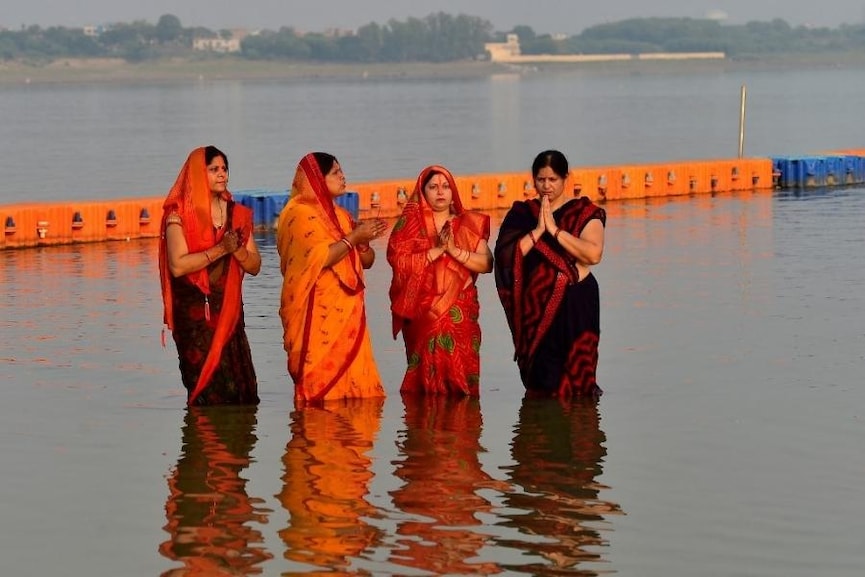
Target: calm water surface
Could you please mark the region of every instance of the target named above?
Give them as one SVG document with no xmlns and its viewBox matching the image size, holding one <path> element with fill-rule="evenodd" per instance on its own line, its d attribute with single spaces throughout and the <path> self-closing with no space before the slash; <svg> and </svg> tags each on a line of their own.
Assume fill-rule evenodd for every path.
<svg viewBox="0 0 865 577">
<path fill-rule="evenodd" d="M 189 151 L 203 144 L 215 143 L 230 156 L 233 190 L 264 188 L 282 190 L 289 186 L 298 159 L 310 150 L 326 150 L 338 155 L 350 180 L 412 178 L 426 165 L 437 161 L 462 174 L 527 171 L 536 152 L 553 147 L 566 151 L 574 165 L 601 165 L 735 157 L 738 151 L 740 88 L 747 85 L 745 154 L 751 156 L 803 155 L 863 146 L 860 111 L 865 95 L 865 73 L 859 68 L 748 70 L 710 64 L 701 73 L 605 73 L 603 68 L 555 74 L 541 72 L 454 81 L 393 80 L 389 81 L 265 82 L 191 81 L 186 85 L 0 86 L 0 175 L 0 203 L 73 198 L 84 199 L 164 195 Z"/>
<path fill-rule="evenodd" d="M 329 570 L 346 574 L 492 574 L 848 576 L 862 573 L 865 506 L 862 494 L 865 393 L 861 385 L 865 327 L 865 189 L 841 189 L 796 195 L 762 193 L 610 204 L 606 258 L 595 270 L 602 288 L 602 333 L 599 381 L 606 391 L 598 405 L 524 401 L 504 320 L 490 275 L 482 277 L 482 396 L 479 403 L 404 400 L 397 393 L 404 361 L 399 343 L 389 339 L 386 294 L 390 271 L 379 261 L 369 276 L 368 304 L 376 353 L 390 396 L 384 402 L 362 401 L 322 409 L 293 410 L 277 313 L 280 279 L 272 236 L 260 236 L 265 267 L 244 285 L 247 321 L 263 401 L 259 408 L 187 412 L 174 350 L 160 348 L 161 312 L 153 241 L 0 252 L 4 338 L 0 351 L 4 401 L 0 407 L 2 539 L 0 565 L 9 575 L 157 575 L 188 574 L 280 575 Z"/>
<path fill-rule="evenodd" d="M 865 570 L 865 453 L 865 392 L 861 384 L 865 358 L 865 188 L 800 193 L 752 193 L 609 204 L 606 258 L 595 270 L 601 286 L 602 318 L 599 382 L 606 392 L 598 404 L 525 403 L 491 274 L 480 279 L 483 342 L 481 402 L 401 399 L 397 391 L 405 364 L 400 341 L 391 340 L 386 296 L 390 273 L 383 259 L 369 273 L 367 300 L 376 354 L 389 398 L 295 412 L 277 312 L 281 280 L 273 236 L 262 235 L 263 272 L 245 282 L 245 311 L 263 403 L 256 409 L 186 411 L 173 344 L 163 350 L 155 240 L 0 252 L 0 381 L 3 385 L 0 407 L 0 575 L 284 575 L 323 572 L 378 575 L 483 574 L 674 576 L 860 576 Z M 585 74 L 509 76 L 453 82 L 195 83 L 184 86 L 33 86 L 0 88 L 0 202 L 165 194 L 190 148 L 212 141 L 229 152 L 234 188 L 284 188 L 300 155 L 315 147 L 336 152 L 353 180 L 412 176 L 425 164 L 441 161 L 458 173 L 524 170 L 538 149 L 563 148 L 575 164 L 607 164 L 734 156 L 736 148 L 739 87 L 749 85 L 748 155 L 804 154 L 863 145 L 859 114 L 865 93 L 865 75 L 842 69 L 648 75 Z"/>
</svg>

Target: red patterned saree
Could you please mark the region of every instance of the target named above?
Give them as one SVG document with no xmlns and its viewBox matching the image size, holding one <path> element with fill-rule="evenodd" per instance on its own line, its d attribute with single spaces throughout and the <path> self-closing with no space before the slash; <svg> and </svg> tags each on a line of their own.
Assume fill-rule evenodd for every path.
<svg viewBox="0 0 865 577">
<path fill-rule="evenodd" d="M 403 393 L 416 393 L 479 396 L 480 353 L 481 333 L 479 323 L 479 305 L 475 282 L 477 276 L 446 253 L 431 263 L 426 252 L 437 245 L 438 239 L 431 209 L 422 192 L 423 183 L 430 172 L 439 172 L 448 179 L 453 196 L 453 217 L 451 224 L 456 246 L 474 252 L 482 241 L 488 240 L 490 231 L 490 216 L 464 210 L 452 174 L 441 166 L 430 166 L 420 173 L 412 196 L 406 205 L 389 238 L 387 258 L 393 270 L 390 294 L 394 339 L 401 330 L 404 338 L 408 365 L 401 387 Z"/>
</svg>

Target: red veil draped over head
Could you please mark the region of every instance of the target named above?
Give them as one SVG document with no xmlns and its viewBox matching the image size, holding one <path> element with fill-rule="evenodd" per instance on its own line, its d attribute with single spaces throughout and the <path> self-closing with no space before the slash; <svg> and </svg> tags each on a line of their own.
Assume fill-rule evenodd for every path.
<svg viewBox="0 0 865 577">
<path fill-rule="evenodd" d="M 433 165 L 424 169 L 419 175 L 413 192 L 391 234 L 388 245 L 387 259 L 393 270 L 390 292 L 393 337 L 402 331 L 406 342 L 409 369 L 403 382 L 402 391 L 421 390 L 444 393 L 454 387 L 464 394 L 476 395 L 478 386 L 480 334 L 477 293 L 474 282 L 478 276 L 447 253 L 430 263 L 427 252 L 439 242 L 432 209 L 423 193 L 423 186 L 433 172 L 441 174 L 448 180 L 452 194 L 451 227 L 457 247 L 473 252 L 478 251 L 480 244 L 489 238 L 490 220 L 488 215 L 466 210 L 462 204 L 454 177 L 445 167 Z"/>
</svg>

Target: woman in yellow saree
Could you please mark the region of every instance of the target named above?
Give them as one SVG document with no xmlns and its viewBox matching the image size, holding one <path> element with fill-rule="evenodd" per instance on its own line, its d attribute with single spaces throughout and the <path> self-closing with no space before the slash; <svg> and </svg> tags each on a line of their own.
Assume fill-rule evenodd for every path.
<svg viewBox="0 0 865 577">
<path fill-rule="evenodd" d="M 294 403 L 315 402 L 349 398 L 384 397 L 385 393 L 374 358 L 366 318 L 364 298 L 364 269 L 370 268 L 375 260 L 375 253 L 368 243 L 386 231 L 386 224 L 381 218 L 355 222 L 347 211 L 334 203 L 334 199 L 345 192 L 345 177 L 337 158 L 324 152 L 314 152 L 302 157 L 296 171 L 289 200 L 279 216 L 277 230 L 277 243 L 283 280 L 280 309 L 288 370 L 295 384 Z"/>
</svg>

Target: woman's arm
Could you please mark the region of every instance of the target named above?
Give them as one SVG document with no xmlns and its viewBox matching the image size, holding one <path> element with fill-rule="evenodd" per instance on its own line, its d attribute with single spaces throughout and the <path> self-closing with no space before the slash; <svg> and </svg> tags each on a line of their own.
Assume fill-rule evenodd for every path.
<svg viewBox="0 0 865 577">
<path fill-rule="evenodd" d="M 231 252 L 230 248 L 231 239 L 223 241 L 205 250 L 191 254 L 182 229 L 182 223 L 179 217 L 171 214 L 168 218 L 165 234 L 168 266 L 170 274 L 174 277 L 179 277 L 194 272 L 200 271 L 216 260 Z M 235 250 L 237 245 L 237 238 L 232 236 Z"/>
<path fill-rule="evenodd" d="M 331 243 L 328 247 L 328 256 L 324 266 L 329 268 L 344 258 L 356 247 L 368 244 L 374 239 L 385 232 L 387 225 L 382 219 L 372 219 L 359 222 L 355 228 L 338 241 Z M 369 260 L 369 266 L 372 266 L 375 256 L 371 248 L 366 253 Z M 361 262 L 364 263 L 364 253 L 361 253 Z M 367 265 L 363 268 L 369 268 Z M 371 257 L 368 253 L 372 253 Z"/>
<path fill-rule="evenodd" d="M 491 251 L 486 240 L 482 239 L 478 245 L 476 251 L 472 251 L 456 247 L 453 243 L 449 243 L 447 247 L 447 253 L 457 261 L 469 270 L 475 273 L 487 273 L 491 271 L 493 266 L 493 259 Z"/>
<path fill-rule="evenodd" d="M 232 253 L 234 257 L 238 262 L 245 272 L 255 276 L 260 272 L 261 266 L 261 257 L 256 243 L 252 234 L 250 234 L 248 239 L 244 246 Z"/>
<path fill-rule="evenodd" d="M 559 227 L 553 234 L 556 241 L 572 256 L 581 264 L 585 266 L 595 265 L 601 262 L 604 246 L 604 227 L 602 221 L 596 218 L 589 221 L 578 236 L 571 233 Z"/>
</svg>

